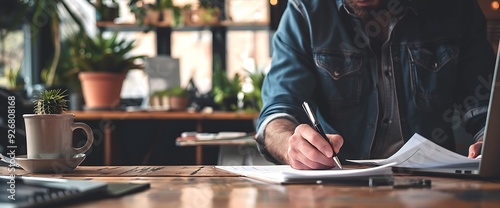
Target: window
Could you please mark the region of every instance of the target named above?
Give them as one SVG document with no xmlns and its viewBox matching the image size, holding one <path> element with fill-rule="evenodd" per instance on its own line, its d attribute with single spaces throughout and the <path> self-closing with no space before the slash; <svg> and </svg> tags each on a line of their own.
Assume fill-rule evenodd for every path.
<svg viewBox="0 0 500 208">
<path fill-rule="evenodd" d="M 15 88 L 15 86 L 12 86 L 13 82 L 9 82 L 9 78 L 13 78 L 6 76 L 11 76 L 19 71 L 19 75 L 17 79 L 18 84 L 22 84 L 24 80 L 22 74 L 24 72 L 19 70 L 23 68 L 22 65 L 22 61 L 24 54 L 23 48 L 24 40 L 24 36 L 22 30 L 10 32 L 2 42 L 0 38 L 0 86 L 6 88 Z M 5 30 L 0 30 L 0 34 L 3 36 L 5 34 Z"/>
</svg>

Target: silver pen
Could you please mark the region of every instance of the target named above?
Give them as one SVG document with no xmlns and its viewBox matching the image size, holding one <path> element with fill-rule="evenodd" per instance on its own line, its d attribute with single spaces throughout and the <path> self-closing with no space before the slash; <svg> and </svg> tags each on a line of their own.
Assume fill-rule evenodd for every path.
<svg viewBox="0 0 500 208">
<path fill-rule="evenodd" d="M 331 145 L 333 153 L 332 159 L 333 159 L 339 169 L 343 169 L 342 165 L 341 164 L 333 147 L 330 142 L 321 126 L 318 122 L 316 117 L 312 111 L 311 110 L 307 102 L 304 101 L 302 105 L 302 106 L 304 109 L 304 110 L 311 121 L 313 125 L 313 126 L 320 135 Z"/>
</svg>

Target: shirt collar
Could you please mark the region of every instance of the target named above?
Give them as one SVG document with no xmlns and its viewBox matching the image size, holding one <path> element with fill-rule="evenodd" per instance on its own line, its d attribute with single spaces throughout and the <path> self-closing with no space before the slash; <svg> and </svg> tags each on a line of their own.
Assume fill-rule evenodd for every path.
<svg viewBox="0 0 500 208">
<path fill-rule="evenodd" d="M 344 3 L 344 0 L 336 0 L 339 12 L 343 7 Z"/>
</svg>

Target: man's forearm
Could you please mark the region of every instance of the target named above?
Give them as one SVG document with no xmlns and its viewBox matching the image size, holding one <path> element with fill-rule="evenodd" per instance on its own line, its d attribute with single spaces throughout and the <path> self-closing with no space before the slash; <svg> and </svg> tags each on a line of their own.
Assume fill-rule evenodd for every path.
<svg viewBox="0 0 500 208">
<path fill-rule="evenodd" d="M 287 154 L 288 148 L 288 140 L 293 133 L 295 128 L 296 128 L 297 124 L 287 119 L 280 118 L 271 121 L 266 127 L 265 132 L 265 144 L 268 151 L 276 160 L 283 164 L 288 164 L 288 158 Z"/>
</svg>

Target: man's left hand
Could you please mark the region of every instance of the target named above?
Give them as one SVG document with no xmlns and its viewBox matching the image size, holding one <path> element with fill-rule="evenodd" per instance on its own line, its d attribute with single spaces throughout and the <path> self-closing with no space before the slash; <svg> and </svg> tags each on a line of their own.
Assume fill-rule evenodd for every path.
<svg viewBox="0 0 500 208">
<path fill-rule="evenodd" d="M 483 142 L 482 140 L 481 140 L 477 142 L 471 145 L 470 144 L 468 157 L 471 158 L 476 158 L 481 152 L 481 150 Z"/>
</svg>

